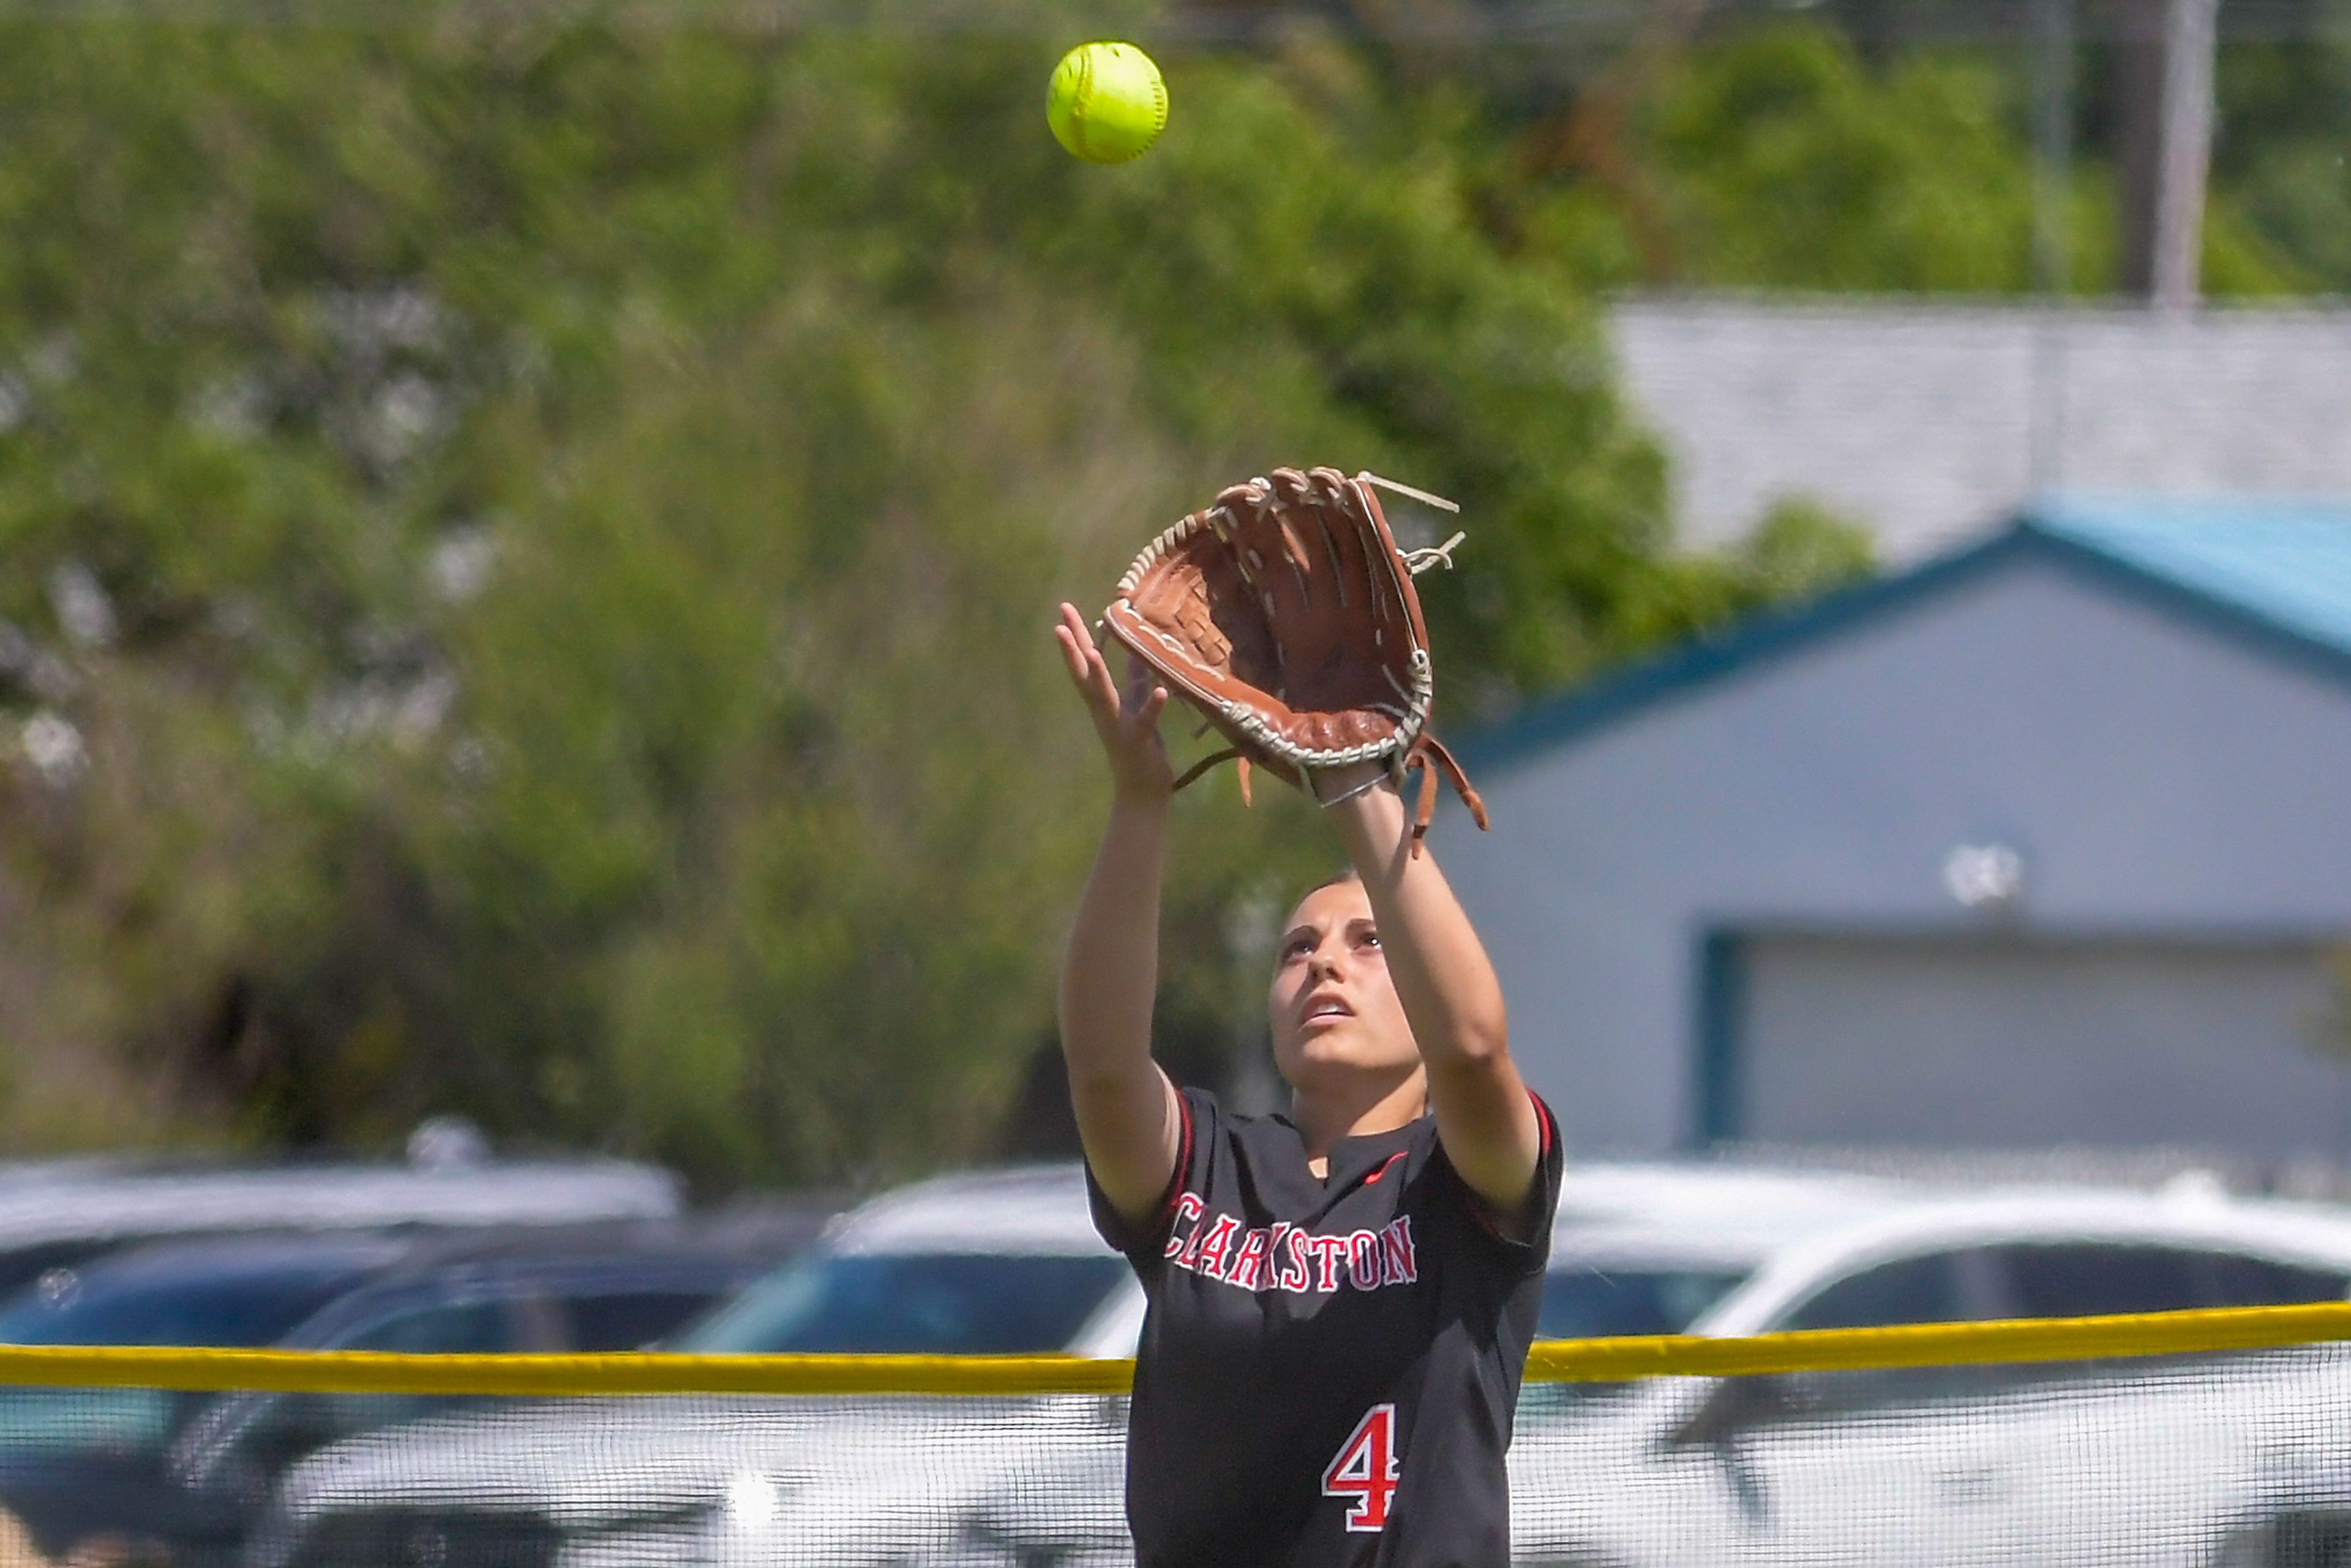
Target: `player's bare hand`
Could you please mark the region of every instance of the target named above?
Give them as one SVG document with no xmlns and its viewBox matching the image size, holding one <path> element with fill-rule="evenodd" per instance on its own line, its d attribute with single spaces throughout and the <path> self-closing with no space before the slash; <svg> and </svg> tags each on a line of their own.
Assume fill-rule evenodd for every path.
<svg viewBox="0 0 2351 1568">
<path fill-rule="evenodd" d="M 1172 793 L 1173 773 L 1159 733 L 1158 721 L 1170 698 L 1166 688 L 1149 683 L 1144 664 L 1128 655 L 1128 679 L 1123 691 L 1111 674 L 1102 651 L 1097 647 L 1083 618 L 1072 605 L 1063 602 L 1054 633 L 1072 684 L 1083 701 L 1103 747 L 1118 795 L 1135 801 L 1165 802 Z"/>
</svg>

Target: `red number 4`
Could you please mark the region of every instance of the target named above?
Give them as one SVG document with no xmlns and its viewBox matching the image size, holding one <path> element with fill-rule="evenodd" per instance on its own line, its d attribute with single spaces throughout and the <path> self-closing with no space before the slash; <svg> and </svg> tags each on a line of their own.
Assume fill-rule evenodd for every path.
<svg viewBox="0 0 2351 1568">
<path fill-rule="evenodd" d="M 1322 1475 L 1323 1495 L 1354 1500 L 1344 1520 L 1345 1527 L 1351 1532 L 1379 1532 L 1384 1528 L 1400 1479 L 1400 1463 L 1395 1449 L 1395 1406 L 1392 1404 L 1381 1404 L 1369 1410 L 1355 1427 Z"/>
</svg>

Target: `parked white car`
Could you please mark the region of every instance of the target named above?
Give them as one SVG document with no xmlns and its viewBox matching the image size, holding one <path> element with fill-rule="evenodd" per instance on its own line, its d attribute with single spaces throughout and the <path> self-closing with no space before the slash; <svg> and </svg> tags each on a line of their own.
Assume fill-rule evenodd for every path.
<svg viewBox="0 0 2351 1568">
<path fill-rule="evenodd" d="M 2351 1357 L 2334 1346 L 2214 1362 L 2208 1358 L 1838 1373 L 1767 1378 L 1654 1380 L 1615 1403 L 1522 1416 L 1511 1454 L 1517 1559 L 1549 1568 L 1646 1568 L 1654 1564 L 2163 1564 L 2314 1568 L 2339 1561 L 2351 1490 Z M 2024 1192 L 1924 1204 L 1789 1247 L 1692 1326 L 1705 1335 L 1993 1318 L 2063 1316 L 2341 1299 L 2351 1287 L 2351 1222 L 2336 1211 L 2220 1198 L 2191 1188 L 2170 1197 Z M 2290 1548 L 2332 1539 L 2335 1548 L 2309 1556 Z"/>
<path fill-rule="evenodd" d="M 1648 1564 L 2052 1563 L 2302 1563 L 2262 1545 L 2326 1528 L 2351 1438 L 2351 1375 L 2325 1351 L 2282 1354 L 2217 1382 L 2180 1365 L 1834 1375 L 1821 1379 L 1658 1380 L 1594 1391 L 1530 1390 L 1513 1451 L 1514 1517 L 1520 1561 L 1564 1568 L 1647 1568 Z M 1071 1396 L 1027 1400 L 659 1400 L 552 1404 L 424 1424 L 325 1451 L 289 1474 L 256 1566 L 530 1563 L 578 1568 L 643 1563 L 1104 1567 L 1132 1563 L 1121 1507 L 1123 1414 L 1118 1401 Z M 1701 1168 L 1585 1167 L 1563 1195 L 1546 1325 L 1746 1334 L 1761 1330 L 2327 1299 L 2351 1289 L 2351 1220 L 2333 1211 L 2214 1197 L 2022 1190 L 1954 1199 L 1891 1182 Z M 924 1273 L 907 1259 L 963 1258 L 973 1272 L 1050 1257 L 1107 1261 L 1109 1285 L 1063 1343 L 1087 1354 L 1123 1354 L 1139 1322 L 1139 1292 L 1086 1226 L 1073 1172 L 936 1184 L 851 1217 L 831 1247 L 874 1280 Z M 804 1298 L 865 1301 L 874 1326 L 800 1348 L 907 1348 L 904 1309 L 879 1297 L 801 1287 Z M 789 1320 L 773 1290 L 709 1325 Z M 944 1308 L 926 1320 L 959 1333 L 974 1317 Z"/>
<path fill-rule="evenodd" d="M 2221 1375 L 2209 1360 L 1844 1373 L 1808 1377 L 1653 1380 L 1595 1388 L 1547 1385 L 1525 1391 L 1511 1455 L 1515 1558 L 1526 1568 L 1706 1568 L 1729 1563 L 1883 1568 L 1959 1564 L 2196 1564 L 2208 1568 L 2333 1568 L 2351 1536 L 2351 1354 L 2327 1347 L 2230 1362 Z M 1653 1324 L 1709 1334 L 2336 1300 L 2351 1289 L 2351 1220 L 2337 1211 L 2224 1198 L 2189 1183 L 2168 1196 L 2024 1188 L 1979 1196 L 1825 1206 L 1756 1225 L 1757 1256 L 1702 1203 L 1691 1207 L 1687 1252 L 1670 1230 L 1607 1226 L 1555 1239 L 1553 1284 L 1635 1258 L 1677 1280 L 1757 1266 L 1687 1324 Z M 1119 1455 L 1090 1454 L 1084 1472 L 1050 1478 L 1009 1463 L 993 1484 L 978 1483 L 964 1520 L 933 1523 L 921 1562 L 967 1568 L 1103 1568 L 1130 1562 L 1113 1512 L 1089 1500 L 1118 1495 Z M 832 1495 L 803 1488 L 791 1499 L 801 1542 L 828 1516 L 887 1511 L 873 1482 L 846 1481 Z M 770 1542 L 767 1561 L 799 1561 L 787 1545 Z"/>
<path fill-rule="evenodd" d="M 1128 1554 L 1120 1497 L 1123 1401 L 1077 1397 L 1018 1401 L 612 1400 L 504 1405 L 488 1416 L 449 1417 L 324 1450 L 290 1472 L 248 1558 L 257 1567 L 528 1562 L 564 1564 L 773 1561 L 780 1542 L 821 1534 L 829 1562 L 960 1550 L 933 1535 L 987 1527 L 984 1507 L 1003 1490 L 1008 1459 L 1037 1476 L 1081 1478 L 1086 1496 L 1063 1500 L 1118 1552 Z M 892 1194 L 837 1219 L 822 1242 L 690 1333 L 680 1348 L 721 1351 L 1062 1352 L 1080 1356 L 1128 1356 L 1139 1334 L 1144 1302 L 1129 1270 L 1092 1232 L 1079 1168 L 1068 1166 L 939 1179 Z M 1888 1209 L 1910 1193 L 1899 1184 L 1867 1178 L 1653 1166 L 1583 1166 L 1563 1185 L 1548 1315 L 1552 1333 L 1656 1332 L 1682 1327 L 1787 1239 Z M 1108 1464 L 1106 1483 L 1082 1479 Z"/>
</svg>

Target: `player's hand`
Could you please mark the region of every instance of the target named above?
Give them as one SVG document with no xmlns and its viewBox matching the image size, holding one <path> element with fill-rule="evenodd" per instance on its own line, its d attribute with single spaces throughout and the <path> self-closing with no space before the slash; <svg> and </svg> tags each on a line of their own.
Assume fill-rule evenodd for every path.
<svg viewBox="0 0 2351 1568">
<path fill-rule="evenodd" d="M 1068 673 L 1092 721 L 1104 749 L 1118 797 L 1135 802 L 1163 804 L 1172 796 L 1173 774 L 1157 727 L 1170 695 L 1165 688 L 1149 684 L 1142 662 L 1128 656 L 1128 681 L 1123 694 L 1079 611 L 1065 601 L 1054 632 Z"/>
</svg>

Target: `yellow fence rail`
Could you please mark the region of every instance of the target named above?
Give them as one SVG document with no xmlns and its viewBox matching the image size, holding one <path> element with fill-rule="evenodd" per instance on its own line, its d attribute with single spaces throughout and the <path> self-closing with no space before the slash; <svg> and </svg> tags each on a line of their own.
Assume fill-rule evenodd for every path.
<svg viewBox="0 0 2351 1568">
<path fill-rule="evenodd" d="M 1606 1381 L 1665 1375 L 1711 1376 L 1918 1366 L 2008 1364 L 2246 1351 L 2351 1340 L 2351 1301 L 2297 1306 L 2220 1309 L 2062 1319 L 2021 1320 L 1772 1333 L 1740 1338 L 1667 1336 L 1538 1343 L 1529 1358 L 1528 1381 Z"/>
<path fill-rule="evenodd" d="M 0 1385 L 141 1386 L 184 1390 L 569 1397 L 703 1395 L 813 1396 L 1008 1396 L 1124 1393 L 1132 1384 L 1132 1362 L 1052 1356 L 783 1355 L 717 1356 L 645 1353 L 599 1355 L 447 1354 L 126 1347 L 0 1346 Z M 1740 1338 L 1662 1336 L 1538 1343 L 1529 1358 L 1528 1382 L 1584 1382 L 1914 1366 L 2062 1361 L 2253 1350 L 2351 1340 L 2351 1301 L 2314 1305 L 1788 1333 Z"/>
</svg>

